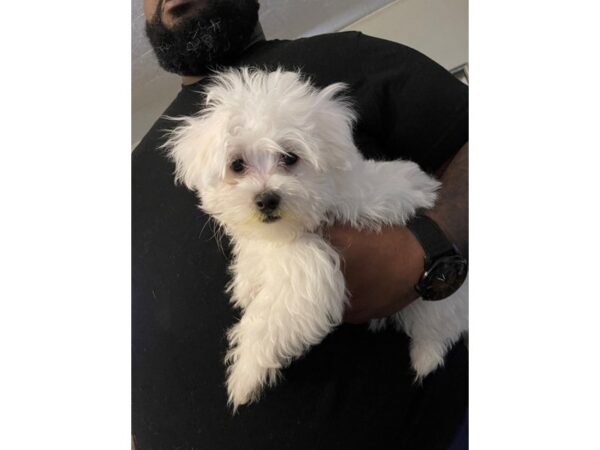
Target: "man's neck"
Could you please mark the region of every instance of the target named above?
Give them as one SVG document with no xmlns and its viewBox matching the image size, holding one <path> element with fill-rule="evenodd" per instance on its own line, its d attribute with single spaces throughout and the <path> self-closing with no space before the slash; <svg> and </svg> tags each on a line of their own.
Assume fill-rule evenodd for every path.
<svg viewBox="0 0 600 450">
<path fill-rule="evenodd" d="M 255 29 L 249 40 L 249 42 L 244 51 L 246 50 L 258 42 L 266 40 L 260 22 L 257 22 Z M 201 80 L 203 76 L 188 75 L 184 75 L 182 78 L 182 85 L 190 85 L 196 83 Z"/>
</svg>

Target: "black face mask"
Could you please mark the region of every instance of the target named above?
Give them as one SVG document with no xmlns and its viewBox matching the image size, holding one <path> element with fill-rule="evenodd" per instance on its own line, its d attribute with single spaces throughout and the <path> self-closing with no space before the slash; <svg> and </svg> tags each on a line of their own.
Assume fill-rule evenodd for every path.
<svg viewBox="0 0 600 450">
<path fill-rule="evenodd" d="M 151 21 L 146 23 L 146 32 L 161 67 L 167 71 L 183 75 L 203 75 L 209 72 L 211 67 L 232 64 L 250 42 L 251 37 L 258 21 L 258 13 L 259 5 L 257 0 L 209 0 L 205 6 L 194 16 L 184 19 L 171 29 L 167 29 L 161 20 L 160 11 L 164 2 L 161 0 Z"/>
</svg>

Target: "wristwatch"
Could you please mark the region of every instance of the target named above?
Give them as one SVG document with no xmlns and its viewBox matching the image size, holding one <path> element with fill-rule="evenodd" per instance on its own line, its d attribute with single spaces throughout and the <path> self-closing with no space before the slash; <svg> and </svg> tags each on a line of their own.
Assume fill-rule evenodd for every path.
<svg viewBox="0 0 600 450">
<path fill-rule="evenodd" d="M 468 270 L 467 259 L 459 251 L 455 244 L 450 241 L 434 220 L 425 215 L 419 214 L 411 219 L 405 226 L 413 233 L 421 245 L 425 253 L 424 272 L 415 288 L 423 300 L 435 301 L 445 299 L 458 290 L 466 278 Z"/>
</svg>

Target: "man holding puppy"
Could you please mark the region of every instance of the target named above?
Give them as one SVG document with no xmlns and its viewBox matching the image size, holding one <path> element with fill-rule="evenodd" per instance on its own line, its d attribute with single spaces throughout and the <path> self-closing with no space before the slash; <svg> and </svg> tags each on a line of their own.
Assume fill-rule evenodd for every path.
<svg viewBox="0 0 600 450">
<path fill-rule="evenodd" d="M 393 331 L 371 334 L 363 322 L 392 314 L 419 297 L 415 287 L 437 289 L 425 283 L 423 273 L 435 259 L 430 240 L 453 243 L 457 259 L 467 254 L 467 143 L 468 104 L 466 87 L 426 57 L 404 46 L 354 33 L 340 33 L 290 41 L 265 41 L 258 20 L 258 2 L 247 0 L 145 0 L 148 36 L 163 69 L 183 76 L 183 88 L 165 113 L 170 117 L 197 113 L 201 100 L 200 91 L 211 69 L 233 66 L 299 69 L 319 87 L 339 81 L 347 82 L 359 116 L 354 141 L 366 157 L 378 159 L 412 159 L 426 171 L 439 174 L 444 185 L 437 206 L 411 228 L 391 227 L 378 234 L 360 232 L 341 225 L 329 230 L 330 239 L 343 256 L 346 281 L 351 294 L 351 307 L 346 314 L 347 323 L 283 372 L 286 379 L 256 403 L 241 409 L 233 418 L 226 406 L 223 358 L 226 347 L 225 332 L 236 319 L 225 292 L 227 259 L 214 241 L 199 233 L 209 220 L 197 207 L 194 194 L 173 183 L 173 165 L 159 148 L 174 123 L 160 118 L 133 153 L 133 430 L 139 449 L 195 448 L 230 449 L 380 448 L 389 442 L 400 448 L 447 448 L 465 415 L 467 391 L 467 355 L 460 342 L 448 355 L 445 368 L 426 378 L 422 386 L 413 385 L 408 360 L 407 337 Z M 433 224 L 438 233 L 428 240 L 421 233 Z M 457 285 L 435 291 L 441 297 Z"/>
</svg>

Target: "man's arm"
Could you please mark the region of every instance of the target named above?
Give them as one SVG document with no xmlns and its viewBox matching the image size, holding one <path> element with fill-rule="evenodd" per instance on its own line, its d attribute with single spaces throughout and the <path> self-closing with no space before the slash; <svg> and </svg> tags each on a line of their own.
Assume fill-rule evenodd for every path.
<svg viewBox="0 0 600 450">
<path fill-rule="evenodd" d="M 405 227 L 386 227 L 379 233 L 358 231 L 346 226 L 334 226 L 329 231 L 330 241 L 342 255 L 344 273 L 348 289 L 351 294 L 351 307 L 346 311 L 345 320 L 352 323 L 362 323 L 371 319 L 385 317 L 395 313 L 419 297 L 414 287 L 424 270 L 424 252 L 414 235 Z M 438 201 L 433 209 L 426 213 L 435 220 L 450 239 L 456 243 L 466 257 L 468 249 L 468 142 L 453 158 L 441 177 L 442 186 Z"/>
<path fill-rule="evenodd" d="M 450 241 L 456 243 L 461 253 L 468 259 L 468 142 L 461 149 L 454 157 L 440 178 L 442 185 L 436 205 L 432 210 L 425 213 L 436 222 L 448 237 Z"/>
</svg>

